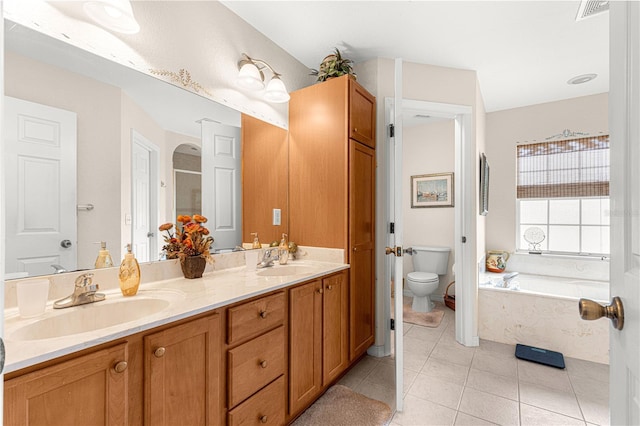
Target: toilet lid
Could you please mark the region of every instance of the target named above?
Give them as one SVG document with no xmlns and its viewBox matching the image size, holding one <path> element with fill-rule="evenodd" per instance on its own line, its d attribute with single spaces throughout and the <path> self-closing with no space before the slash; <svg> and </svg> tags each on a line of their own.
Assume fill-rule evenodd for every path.
<svg viewBox="0 0 640 426">
<path fill-rule="evenodd" d="M 408 278 L 412 280 L 412 281 L 425 283 L 427 282 L 438 281 L 439 279 L 437 274 L 428 272 L 412 272 L 408 274 Z"/>
</svg>

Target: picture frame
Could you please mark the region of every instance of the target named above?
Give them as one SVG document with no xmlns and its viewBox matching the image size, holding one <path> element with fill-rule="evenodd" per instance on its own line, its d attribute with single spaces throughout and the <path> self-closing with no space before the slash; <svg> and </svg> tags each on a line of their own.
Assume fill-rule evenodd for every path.
<svg viewBox="0 0 640 426">
<path fill-rule="evenodd" d="M 479 214 L 483 216 L 487 216 L 489 209 L 489 184 L 490 168 L 485 154 L 482 152 L 480 160 L 480 174 L 479 203 L 480 205 Z"/>
<path fill-rule="evenodd" d="M 411 208 L 440 207 L 454 207 L 454 173 L 449 173 L 425 174 L 421 175 L 411 176 Z"/>
</svg>

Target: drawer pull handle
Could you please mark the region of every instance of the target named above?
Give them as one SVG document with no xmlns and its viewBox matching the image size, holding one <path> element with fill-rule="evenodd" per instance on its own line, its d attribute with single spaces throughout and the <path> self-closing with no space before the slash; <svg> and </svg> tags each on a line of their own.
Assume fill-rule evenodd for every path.
<svg viewBox="0 0 640 426">
<path fill-rule="evenodd" d="M 266 415 L 261 415 L 259 419 L 261 423 L 267 423 L 268 419 Z"/>
<path fill-rule="evenodd" d="M 263 369 L 267 367 L 268 364 L 266 360 L 263 360 L 259 362 L 259 364 Z"/>
<path fill-rule="evenodd" d="M 260 310 L 259 316 L 264 319 L 267 317 L 267 312 L 266 310 L 262 310 L 261 312 Z"/>
<path fill-rule="evenodd" d="M 125 371 L 126 370 L 128 365 L 126 361 L 120 361 L 114 365 L 114 371 L 117 373 L 121 373 Z"/>
<path fill-rule="evenodd" d="M 154 356 L 158 358 L 160 358 L 164 356 L 166 349 L 163 347 L 158 347 L 154 352 Z"/>
</svg>

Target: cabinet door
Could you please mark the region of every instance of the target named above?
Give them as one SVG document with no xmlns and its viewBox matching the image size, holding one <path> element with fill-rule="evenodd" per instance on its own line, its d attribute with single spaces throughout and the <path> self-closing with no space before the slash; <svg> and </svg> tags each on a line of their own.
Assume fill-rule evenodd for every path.
<svg viewBox="0 0 640 426">
<path fill-rule="evenodd" d="M 349 203 L 350 219 L 349 223 L 350 259 L 350 359 L 352 360 L 362 354 L 374 342 L 374 287 L 375 259 L 374 255 L 375 241 L 375 151 L 351 139 L 350 144 L 350 191 L 351 195 Z"/>
<path fill-rule="evenodd" d="M 375 103 L 375 98 L 364 89 L 364 88 L 354 81 L 350 80 L 349 119 L 349 137 L 358 141 L 372 148 L 375 148 L 375 116 L 376 112 Z"/>
<path fill-rule="evenodd" d="M 348 334 L 348 277 L 346 272 L 323 279 L 322 284 L 324 289 L 323 320 L 323 387 L 328 384 L 345 370 L 348 364 L 349 347 Z"/>
<path fill-rule="evenodd" d="M 145 424 L 156 425 L 175 425 L 179 424 L 200 425 L 221 424 L 222 406 L 220 402 L 221 374 L 220 362 L 222 345 L 219 313 L 210 316 L 167 329 L 144 338 L 145 361 Z"/>
<path fill-rule="evenodd" d="M 290 323 L 289 392 L 289 408 L 292 417 L 300 410 L 308 405 L 320 392 L 322 388 L 322 317 L 322 281 L 314 281 L 290 290 Z"/>
<path fill-rule="evenodd" d="M 127 344 L 123 343 L 116 346 L 85 355 L 8 380 L 5 385 L 4 425 L 127 425 L 127 414 L 129 399 L 127 392 Z"/>
</svg>

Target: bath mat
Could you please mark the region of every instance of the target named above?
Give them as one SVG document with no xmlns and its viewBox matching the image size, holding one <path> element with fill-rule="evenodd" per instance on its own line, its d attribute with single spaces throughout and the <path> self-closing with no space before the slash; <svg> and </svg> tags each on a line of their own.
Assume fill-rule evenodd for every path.
<svg viewBox="0 0 640 426">
<path fill-rule="evenodd" d="M 295 421 L 291 426 L 360 425 L 384 425 L 389 422 L 391 415 L 391 409 L 387 404 L 367 397 L 354 391 L 344 385 L 334 385 Z"/>
<path fill-rule="evenodd" d="M 515 354 L 517 358 L 541 364 L 550 366 L 561 369 L 565 368 L 564 358 L 562 353 L 552 351 L 520 344 L 517 344 Z"/>
<path fill-rule="evenodd" d="M 409 323 L 427 327 L 436 328 L 440 325 L 444 315 L 444 310 L 441 304 L 436 302 L 434 307 L 431 312 L 425 313 L 416 312 L 411 309 L 411 298 L 408 298 L 410 302 L 404 302 L 403 307 L 403 321 Z"/>
</svg>

